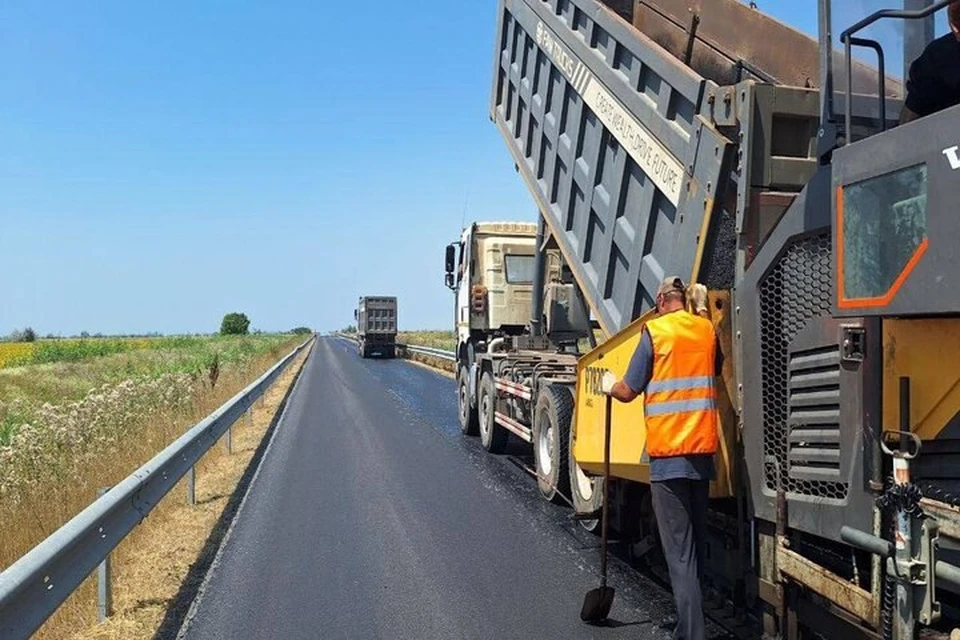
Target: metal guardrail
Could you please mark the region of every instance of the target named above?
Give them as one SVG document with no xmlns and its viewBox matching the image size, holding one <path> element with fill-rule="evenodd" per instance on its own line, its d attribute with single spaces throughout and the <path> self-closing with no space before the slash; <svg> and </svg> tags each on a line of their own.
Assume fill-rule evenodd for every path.
<svg viewBox="0 0 960 640">
<path fill-rule="evenodd" d="M 452 362 L 456 362 L 456 355 L 454 351 L 445 350 L 431 347 L 401 343 L 397 343 L 397 346 L 411 352 L 434 357 Z M 338 333 L 334 335 L 351 341 L 356 342 L 356 338 L 352 334 Z"/>
<path fill-rule="evenodd" d="M 293 350 L 259 378 L 176 440 L 139 469 L 116 485 L 0 574 L 0 638 L 28 638 L 73 592 L 110 553 L 148 514 L 218 440 L 270 386 L 296 357 L 314 340 L 314 335 Z"/>
<path fill-rule="evenodd" d="M 415 345 L 403 344 L 402 347 L 409 351 L 442 359 L 453 362 L 456 361 L 456 356 L 455 352 L 451 351 L 434 348 Z"/>
</svg>

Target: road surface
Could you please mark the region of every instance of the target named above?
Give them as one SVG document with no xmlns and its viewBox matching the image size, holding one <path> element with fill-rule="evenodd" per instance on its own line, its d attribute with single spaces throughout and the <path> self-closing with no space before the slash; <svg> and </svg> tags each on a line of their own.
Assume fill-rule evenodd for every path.
<svg viewBox="0 0 960 640">
<path fill-rule="evenodd" d="M 566 639 L 571 638 L 670 638 L 671 598 L 661 587 L 615 560 L 610 578 L 618 593 L 608 627 L 592 627 L 579 622 L 583 593 L 597 585 L 598 538 L 581 530 L 569 517 L 571 511 L 543 502 L 534 482 L 512 455 L 492 456 L 484 452 L 476 438 L 464 438 L 459 433 L 453 380 L 402 360 L 361 360 L 352 344 L 338 338 L 320 338 L 304 368 L 244 502 L 181 635 L 189 639 L 246 638 L 412 638 Z M 525 448 L 517 440 L 510 450 L 522 454 Z"/>
</svg>

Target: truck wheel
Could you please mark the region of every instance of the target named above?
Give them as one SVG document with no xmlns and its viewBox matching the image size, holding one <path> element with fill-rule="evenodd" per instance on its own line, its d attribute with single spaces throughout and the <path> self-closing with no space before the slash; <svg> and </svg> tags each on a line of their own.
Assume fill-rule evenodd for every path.
<svg viewBox="0 0 960 640">
<path fill-rule="evenodd" d="M 573 413 L 573 398 L 569 388 L 562 385 L 549 385 L 541 390 L 537 401 L 533 433 L 534 455 L 539 489 L 542 496 L 552 502 L 562 502 L 562 496 L 567 493 L 569 486 L 568 451 L 570 426 Z"/>
<path fill-rule="evenodd" d="M 467 367 L 460 367 L 458 378 L 458 401 L 459 419 L 461 431 L 465 436 L 475 436 L 478 432 L 478 423 L 477 410 L 470 406 L 469 387 L 469 371 Z"/>
<path fill-rule="evenodd" d="M 496 406 L 496 394 L 492 374 L 488 372 L 483 374 L 481 381 L 478 402 L 479 433 L 482 445 L 489 453 L 498 454 L 504 452 L 508 437 L 507 431 L 496 424 L 494 417 Z"/>
<path fill-rule="evenodd" d="M 579 524 L 588 531 L 595 532 L 600 528 L 600 514 L 602 507 L 604 488 L 604 478 L 588 476 L 577 463 L 573 454 L 574 448 L 574 431 L 571 427 L 569 431 L 568 463 L 571 493 L 571 497 L 575 510 L 579 514 L 587 514 L 596 513 L 598 517 L 586 520 L 578 520 Z"/>
</svg>

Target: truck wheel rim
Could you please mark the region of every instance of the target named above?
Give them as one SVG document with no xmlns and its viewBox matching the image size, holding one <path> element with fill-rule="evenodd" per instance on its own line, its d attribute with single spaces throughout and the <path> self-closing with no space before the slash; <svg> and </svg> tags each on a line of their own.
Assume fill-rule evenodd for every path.
<svg viewBox="0 0 960 640">
<path fill-rule="evenodd" d="M 552 424 L 546 420 L 541 420 L 541 428 L 537 430 L 539 431 L 538 444 L 538 456 L 537 458 L 541 475 L 548 479 L 551 474 L 552 470 L 552 454 L 555 442 L 555 436 Z"/>
<path fill-rule="evenodd" d="M 574 463 L 575 473 L 575 479 L 579 495 L 585 500 L 588 501 L 593 497 L 594 484 L 592 480 L 586 475 L 578 464 Z"/>
<path fill-rule="evenodd" d="M 466 387 L 465 383 L 461 381 L 459 388 L 458 401 L 459 399 L 459 409 L 460 417 L 462 422 L 466 422 L 467 411 L 466 392 Z"/>
<path fill-rule="evenodd" d="M 490 402 L 488 394 L 482 394 L 481 398 L 480 415 L 481 418 L 480 425 L 484 435 L 486 437 L 489 432 L 488 422 L 489 412 L 489 404 Z"/>
</svg>

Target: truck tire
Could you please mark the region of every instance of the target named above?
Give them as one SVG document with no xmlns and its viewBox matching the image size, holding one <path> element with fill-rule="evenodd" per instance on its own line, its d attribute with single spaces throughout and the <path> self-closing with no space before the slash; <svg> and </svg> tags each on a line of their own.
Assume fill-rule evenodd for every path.
<svg viewBox="0 0 960 640">
<path fill-rule="evenodd" d="M 496 392 L 492 375 L 489 371 L 482 375 L 477 406 L 479 426 L 479 433 L 482 446 L 489 452 L 495 454 L 501 454 L 505 449 L 508 438 L 508 432 L 497 424 L 494 417 L 496 406 Z"/>
<path fill-rule="evenodd" d="M 538 487 L 542 496 L 549 501 L 562 504 L 562 499 L 569 489 L 569 470 L 568 466 L 569 434 L 574 404 L 571 390 L 565 385 L 551 384 L 543 388 L 538 396 L 534 420 L 533 436 L 535 467 L 537 474 Z"/>
<path fill-rule="evenodd" d="M 470 406 L 469 387 L 469 371 L 467 367 L 459 367 L 458 384 L 458 407 L 460 428 L 463 435 L 468 436 L 476 436 L 479 430 L 479 426 L 476 408 Z"/>
<path fill-rule="evenodd" d="M 577 463 L 574 454 L 574 431 L 571 427 L 568 432 L 569 441 L 568 452 L 568 463 L 571 500 L 577 514 L 590 514 L 595 513 L 599 517 L 592 519 L 578 520 L 579 524 L 588 531 L 593 532 L 599 531 L 600 525 L 600 514 L 602 507 L 604 488 L 604 478 L 597 476 L 588 476 Z"/>
</svg>

